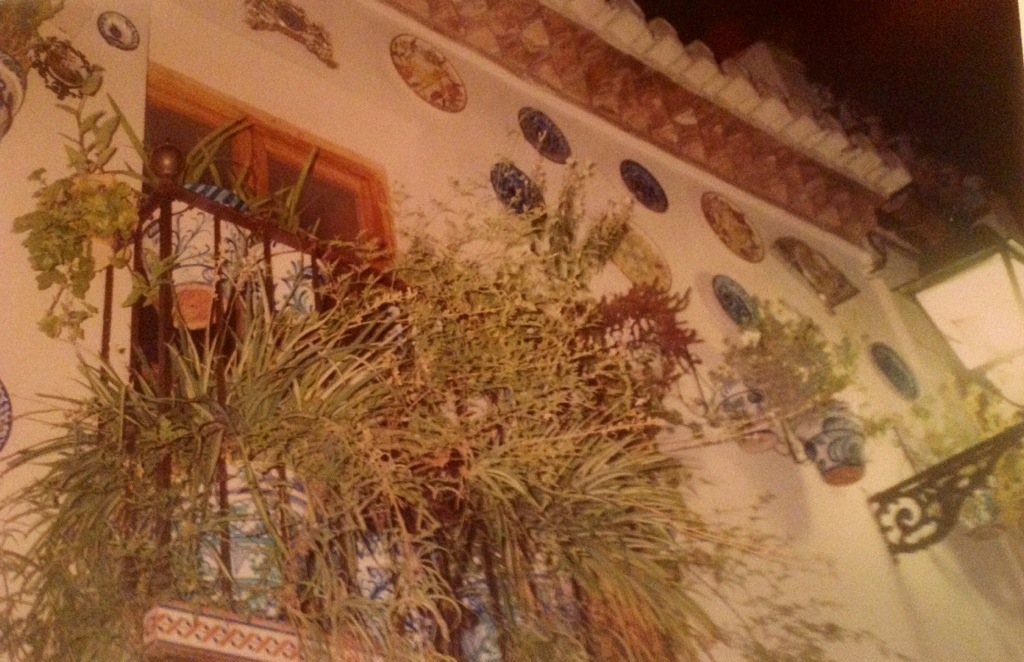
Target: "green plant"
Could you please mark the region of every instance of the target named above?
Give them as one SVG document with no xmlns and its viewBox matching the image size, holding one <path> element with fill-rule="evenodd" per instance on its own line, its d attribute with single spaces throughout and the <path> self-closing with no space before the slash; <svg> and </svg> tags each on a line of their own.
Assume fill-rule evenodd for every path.
<svg viewBox="0 0 1024 662">
<path fill-rule="evenodd" d="M 465 599 L 480 599 L 494 621 L 503 660 L 710 659 L 715 645 L 731 646 L 751 660 L 824 660 L 828 643 L 858 637 L 787 601 L 761 600 L 738 625 L 711 620 L 701 605 L 710 598 L 733 602 L 765 577 L 758 561 L 779 558 L 770 539 L 712 523 L 694 512 L 686 498 L 692 479 L 655 442 L 665 423 L 659 401 L 662 375 L 649 373 L 658 353 L 686 347 L 690 338 L 659 332 L 682 324 L 675 306 L 608 308 L 588 294 L 574 264 L 590 241 L 573 206 L 561 220 L 573 226 L 572 238 L 556 250 L 569 269 L 551 269 L 553 255 L 520 231 L 515 242 L 494 241 L 497 260 L 468 256 L 463 243 L 415 238 L 390 271 L 357 268 L 324 286 L 335 306 L 309 316 L 270 315 L 260 298 L 235 301 L 238 318 L 199 347 L 184 333 L 171 352 L 169 393 L 149 372 L 126 379 L 108 366 L 83 366 L 83 397 L 61 400 L 53 438 L 18 454 L 15 464 L 38 472 L 4 506 L 8 535 L 22 531 L 31 545 L 25 554 L 3 549 L 0 570 L 15 589 L 0 602 L 0 642 L 12 660 L 137 658 L 141 612 L 165 598 L 242 610 L 230 574 L 203 569 L 202 551 L 219 545 L 233 514 L 217 500 L 228 459 L 258 475 L 279 467 L 304 483 L 309 505 L 302 516 L 252 491 L 270 546 L 268 569 L 257 586 L 304 635 L 309 658 L 327 657 L 331 644 L 343 639 L 388 659 L 465 659 L 461 634 L 475 626 Z M 357 549 L 370 541 L 381 547 L 389 590 L 374 600 L 363 587 Z M 651 342 L 633 344 L 619 333 L 629 327 Z M 637 319 L 662 321 L 650 336 Z M 408 623 L 423 623 L 417 640 Z"/>
<path fill-rule="evenodd" d="M 27 234 L 22 244 L 27 248 L 40 290 L 56 288 L 51 305 L 38 325 L 50 337 L 82 338 L 82 323 L 96 312 L 96 307 L 85 299 L 95 274 L 102 268 L 97 251 L 112 252 L 111 264 L 123 267 L 127 261 L 127 250 L 138 221 L 138 192 L 124 180 L 125 171 L 110 170 L 109 165 L 118 150 L 112 143 L 123 119 L 119 112 L 109 116 L 105 111 L 85 112 L 87 98 L 83 97 L 76 106 L 61 105 L 57 106 L 74 117 L 76 133 L 67 137 L 66 151 L 70 174 L 49 182 L 43 169 L 33 172 L 29 178 L 40 185 L 34 193 L 35 209 L 13 220 L 14 231 Z"/>
<path fill-rule="evenodd" d="M 759 390 L 765 396 L 768 406 L 781 418 L 785 419 L 822 406 L 853 383 L 855 352 L 851 341 L 845 337 L 837 343 L 831 342 L 813 320 L 796 312 L 783 303 L 758 300 L 760 314 L 755 330 L 742 334 L 739 340 L 729 340 L 725 354 L 726 369 L 714 372 L 715 378 L 723 382 L 738 376 L 747 387 Z"/>
</svg>

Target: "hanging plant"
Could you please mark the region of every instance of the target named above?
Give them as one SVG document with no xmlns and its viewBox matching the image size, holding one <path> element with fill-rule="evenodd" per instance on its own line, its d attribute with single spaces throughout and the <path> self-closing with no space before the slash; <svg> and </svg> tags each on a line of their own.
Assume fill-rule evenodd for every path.
<svg viewBox="0 0 1024 662">
<path fill-rule="evenodd" d="M 36 170 L 29 178 L 40 186 L 34 193 L 35 209 L 13 220 L 13 231 L 26 234 L 23 244 L 29 251 L 30 264 L 35 271 L 39 290 L 55 289 L 51 305 L 38 326 L 49 336 L 76 339 L 83 336 L 82 324 L 98 310 L 86 298 L 94 276 L 109 264 L 119 268 L 126 265 L 132 235 L 138 223 L 138 193 L 126 180 L 127 171 L 112 170 L 109 166 L 117 151 L 112 143 L 123 119 L 119 112 L 109 116 L 105 111 L 85 112 L 86 99 L 73 106 L 58 106 L 74 118 L 77 129 L 66 145 L 69 174 L 54 180 L 48 180 L 45 170 Z"/>
</svg>

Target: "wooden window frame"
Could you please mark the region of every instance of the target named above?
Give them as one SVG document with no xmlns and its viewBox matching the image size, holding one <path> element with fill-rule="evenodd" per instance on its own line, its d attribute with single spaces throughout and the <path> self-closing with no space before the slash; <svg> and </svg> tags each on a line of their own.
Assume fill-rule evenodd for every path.
<svg viewBox="0 0 1024 662">
<path fill-rule="evenodd" d="M 232 142 L 232 155 L 237 162 L 250 164 L 253 190 L 265 191 L 269 189 L 267 155 L 301 166 L 309 157 L 312 148 L 318 148 L 316 175 L 354 194 L 358 227 L 363 236 L 377 241 L 388 257 L 394 254 L 395 242 L 385 174 L 382 168 L 339 146 L 221 93 L 161 65 L 150 63 L 147 75 L 147 106 L 160 107 L 208 126 L 219 127 L 243 117 L 251 120 L 256 130 L 242 132 L 239 139 Z"/>
</svg>

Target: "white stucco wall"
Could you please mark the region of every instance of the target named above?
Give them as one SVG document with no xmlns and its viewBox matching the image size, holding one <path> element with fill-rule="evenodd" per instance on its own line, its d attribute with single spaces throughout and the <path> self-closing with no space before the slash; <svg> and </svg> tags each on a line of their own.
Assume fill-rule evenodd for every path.
<svg viewBox="0 0 1024 662">
<path fill-rule="evenodd" d="M 658 214 L 636 204 L 634 223 L 671 265 L 674 289 L 694 288 L 688 318 L 707 341 L 701 352 L 712 362 L 736 327 L 719 308 L 709 285 L 714 274 L 730 274 L 755 296 L 784 300 L 816 321 L 835 339 L 847 333 L 860 348 L 860 396 L 871 414 L 904 413 L 907 405 L 877 371 L 866 352 L 869 343 L 882 340 L 897 349 L 915 371 L 923 391 L 935 387 L 945 373 L 945 355 L 935 350 L 924 325 L 911 326 L 881 278 L 867 275 L 871 258 L 861 250 L 660 151 L 497 67 L 491 62 L 374 0 L 306 0 L 300 4 L 332 34 L 338 69 L 328 69 L 300 45 L 278 33 L 251 31 L 242 20 L 242 3 L 231 0 L 110 0 L 101 7 L 79 0 L 67 1 L 86 12 L 120 7 L 143 30 L 143 45 L 133 54 L 110 49 L 96 33 L 94 17 L 83 23 L 74 43 L 107 68 L 106 89 L 141 127 L 146 58 L 355 152 L 380 167 L 407 196 L 406 208 L 427 208 L 431 199 L 447 196 L 452 178 L 486 184 L 494 162 L 508 157 L 529 174 L 539 170 L 556 185 L 565 167 L 541 159 L 520 134 L 516 118 L 520 107 L 533 106 L 546 112 L 566 134 L 576 159 L 595 163 L 595 175 L 587 191 L 591 209 L 630 196 L 617 172 L 622 159 L 638 160 L 657 176 L 670 199 L 667 213 Z M 748 455 L 730 444 L 685 455 L 713 483 L 698 496 L 707 507 L 745 505 L 767 491 L 777 496 L 765 513 L 769 527 L 792 538 L 798 551 L 834 558 L 834 570 L 797 584 L 795 589 L 844 604 L 840 620 L 850 627 L 868 629 L 918 660 L 999 662 L 1024 658 L 1024 617 L 1019 554 L 1007 553 L 1005 540 L 977 541 L 958 535 L 930 550 L 891 560 L 866 504 L 867 496 L 910 475 L 912 470 L 897 447 L 883 441 L 870 446 L 867 477 L 845 489 L 825 486 L 812 465 L 798 465 L 778 454 Z M 0 308 L 9 314 L 0 351 L 0 374 L 19 413 L 34 407 L 36 393 L 60 391 L 72 380 L 73 348 L 47 339 L 34 329 L 47 297 L 36 292 L 19 236 L 0 232 L 4 289 L 0 293 Z M 771 250 L 764 261 L 753 265 L 735 256 L 716 237 L 700 213 L 700 195 L 708 189 L 724 195 L 742 210 L 768 246 L 780 235 L 798 236 L 829 257 L 862 292 L 831 314 Z M 0 211 L 8 220 L 30 206 L 26 174 L 42 164 L 57 171 L 62 165 L 54 128 L 66 121 L 37 77 L 13 129 L 0 143 L 0 178 L 5 188 Z M 395 72 L 387 50 L 392 37 L 404 31 L 424 38 L 439 48 L 459 71 L 468 92 L 468 106 L 458 114 L 444 113 L 417 97 Z M 30 444 L 39 431 L 19 419 L 10 449 Z M 601 279 L 602 288 L 625 288 L 626 280 L 612 268 Z"/>
</svg>

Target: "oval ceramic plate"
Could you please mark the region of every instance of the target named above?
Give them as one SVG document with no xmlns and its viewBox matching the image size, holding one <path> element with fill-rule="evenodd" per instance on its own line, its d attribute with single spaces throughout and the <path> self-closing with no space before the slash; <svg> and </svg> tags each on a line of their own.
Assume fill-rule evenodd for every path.
<svg viewBox="0 0 1024 662">
<path fill-rule="evenodd" d="M 751 328 L 756 326 L 759 320 L 759 313 L 755 301 L 739 283 L 728 276 L 720 274 L 713 277 L 712 282 L 712 287 L 717 300 L 730 319 L 742 328 Z"/>
<path fill-rule="evenodd" d="M 519 111 L 518 122 L 522 132 L 527 141 L 544 157 L 558 164 L 564 164 L 571 155 L 571 150 L 567 140 L 562 132 L 554 122 L 542 111 L 528 107 L 524 107 Z"/>
<path fill-rule="evenodd" d="M 765 255 L 764 245 L 756 230 L 747 222 L 743 214 L 736 209 L 721 196 L 714 192 L 708 191 L 703 194 L 701 200 L 701 207 L 706 220 L 721 241 L 734 253 L 746 261 L 755 263 L 763 260 Z"/>
<path fill-rule="evenodd" d="M 774 245 L 785 260 L 807 283 L 830 309 L 856 295 L 859 291 L 840 270 L 833 265 L 826 257 L 798 238 L 786 236 L 776 240 Z"/>
<path fill-rule="evenodd" d="M 498 162 L 492 168 L 490 174 L 490 181 L 495 192 L 504 205 L 516 213 L 522 213 L 531 211 L 543 205 L 543 195 L 540 188 L 526 173 L 510 162 Z"/>
<path fill-rule="evenodd" d="M 643 166 L 633 160 L 623 160 L 620 165 L 620 174 L 624 183 L 631 193 L 641 204 L 655 212 L 662 213 L 668 209 L 668 201 L 664 190 L 656 178 Z"/>
<path fill-rule="evenodd" d="M 19 63 L 11 57 L 0 51 L 0 139 L 4 136 L 10 128 L 15 115 L 19 110 L 24 99 L 27 82 L 24 71 Z"/>
<path fill-rule="evenodd" d="M 466 88 L 456 70 L 436 48 L 421 39 L 408 34 L 400 34 L 393 38 L 390 45 L 390 55 L 396 70 L 408 86 L 421 98 L 440 110 L 453 113 L 463 110 L 467 102 Z"/>
<path fill-rule="evenodd" d="M 672 277 L 670 267 L 662 256 L 636 228 L 629 225 L 628 229 L 611 259 L 612 263 L 634 284 L 655 284 L 667 289 L 671 286 Z"/>
<path fill-rule="evenodd" d="M 876 342 L 871 345 L 870 350 L 873 360 L 878 368 L 897 391 L 901 395 L 909 400 L 917 399 L 919 393 L 919 387 L 915 376 L 909 367 L 899 354 L 891 347 L 884 343 Z"/>
<path fill-rule="evenodd" d="M 13 411 L 9 395 L 1 380 L 0 382 L 0 450 L 2 450 L 9 438 L 13 424 Z"/>
<path fill-rule="evenodd" d="M 133 22 L 125 15 L 115 11 L 105 11 L 98 16 L 97 27 L 101 35 L 109 45 L 124 51 L 133 51 L 139 46 L 140 40 L 139 33 Z"/>
</svg>

